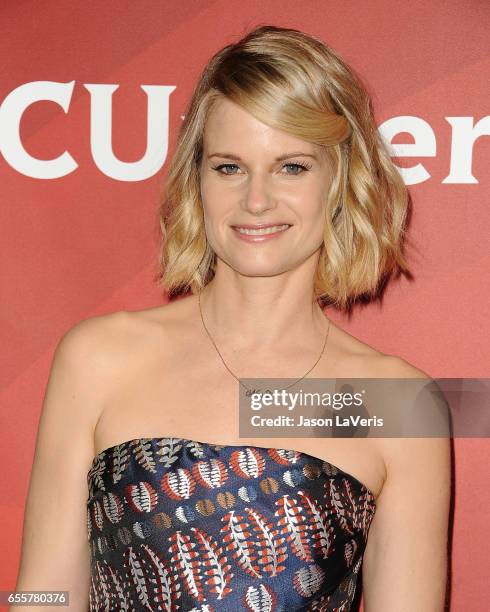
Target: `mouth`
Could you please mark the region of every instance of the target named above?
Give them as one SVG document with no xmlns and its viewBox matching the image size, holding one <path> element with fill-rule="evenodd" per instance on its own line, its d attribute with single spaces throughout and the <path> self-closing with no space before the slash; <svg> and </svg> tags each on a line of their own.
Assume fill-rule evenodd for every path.
<svg viewBox="0 0 490 612">
<path fill-rule="evenodd" d="M 242 235 L 260 236 L 272 234 L 276 234 L 283 231 L 287 230 L 292 225 L 288 224 L 277 224 L 273 225 L 269 224 L 264 224 L 262 225 L 254 225 L 232 226 L 235 231 Z"/>
</svg>

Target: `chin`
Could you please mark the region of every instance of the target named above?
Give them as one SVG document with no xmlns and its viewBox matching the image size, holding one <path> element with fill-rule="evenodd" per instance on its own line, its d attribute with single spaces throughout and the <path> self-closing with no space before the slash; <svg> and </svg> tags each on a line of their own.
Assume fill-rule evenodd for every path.
<svg viewBox="0 0 490 612">
<path fill-rule="evenodd" d="M 269 277 L 278 275 L 287 271 L 283 264 L 282 266 L 279 265 L 275 266 L 270 264 L 264 265 L 250 265 L 249 261 L 246 265 L 233 265 L 231 266 L 235 271 L 244 276 L 251 277 Z"/>
<path fill-rule="evenodd" d="M 241 251 L 238 252 L 234 249 L 230 249 L 227 253 L 218 254 L 218 261 L 228 266 L 237 273 L 250 277 L 256 276 L 261 277 L 265 277 L 274 276 L 288 271 L 294 268 L 301 260 L 291 261 L 291 254 L 281 249 L 282 252 L 277 251 L 274 253 L 270 252 L 256 253 Z"/>
</svg>

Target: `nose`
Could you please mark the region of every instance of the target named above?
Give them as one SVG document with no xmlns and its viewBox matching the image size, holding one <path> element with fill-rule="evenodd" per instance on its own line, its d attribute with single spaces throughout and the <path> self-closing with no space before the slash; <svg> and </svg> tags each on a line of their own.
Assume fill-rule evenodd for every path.
<svg viewBox="0 0 490 612">
<path fill-rule="evenodd" d="M 254 214 L 260 214 L 271 209 L 275 208 L 276 204 L 271 190 L 271 186 L 269 182 L 269 176 L 258 173 L 250 174 L 246 183 L 245 192 L 242 201 L 242 209 Z"/>
</svg>

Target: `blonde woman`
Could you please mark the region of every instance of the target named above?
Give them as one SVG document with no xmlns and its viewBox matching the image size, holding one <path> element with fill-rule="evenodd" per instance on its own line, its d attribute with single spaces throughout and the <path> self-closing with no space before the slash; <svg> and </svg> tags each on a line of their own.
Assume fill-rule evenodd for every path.
<svg viewBox="0 0 490 612">
<path fill-rule="evenodd" d="M 399 356 L 384 354 L 347 333 L 329 319 L 323 307 L 349 308 L 357 298 L 373 297 L 395 272 L 409 270 L 403 251 L 408 205 L 406 188 L 378 134 L 367 93 L 353 70 L 326 43 L 296 30 L 263 25 L 218 52 L 206 65 L 187 109 L 169 171 L 161 210 L 162 245 L 159 280 L 172 299 L 168 304 L 139 311 L 122 311 L 81 321 L 62 337 L 56 351 L 43 406 L 26 511 L 21 565 L 17 589 L 61 589 L 70 591 L 70 610 L 304 610 L 345 611 L 354 609 L 362 590 L 366 612 L 437 612 L 444 607 L 449 495 L 449 447 L 447 439 L 399 438 L 239 438 L 238 433 L 239 378 L 429 378 Z"/>
</svg>

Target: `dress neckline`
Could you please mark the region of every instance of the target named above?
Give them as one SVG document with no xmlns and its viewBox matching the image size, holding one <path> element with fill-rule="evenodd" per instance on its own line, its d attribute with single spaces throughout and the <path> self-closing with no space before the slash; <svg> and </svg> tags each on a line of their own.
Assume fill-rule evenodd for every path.
<svg viewBox="0 0 490 612">
<path fill-rule="evenodd" d="M 92 461 L 88 475 L 89 475 L 97 461 L 104 455 L 119 446 L 128 445 L 135 441 L 156 442 L 166 440 L 196 443 L 205 447 L 218 447 L 221 449 L 233 450 L 246 448 L 261 449 L 265 451 L 272 450 L 284 450 L 297 453 L 302 456 L 317 461 L 324 463 L 337 472 L 343 475 L 361 487 L 370 497 L 376 508 L 376 496 L 372 490 L 355 476 L 332 463 L 303 451 L 299 451 L 295 449 L 288 449 L 281 447 L 264 447 L 247 444 L 240 445 L 236 444 L 223 444 L 179 437 L 167 436 L 161 436 L 157 437 L 142 437 L 129 439 L 105 448 L 95 455 Z"/>
</svg>

